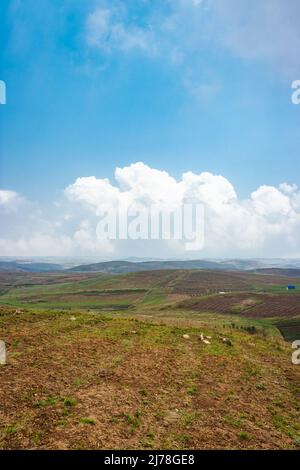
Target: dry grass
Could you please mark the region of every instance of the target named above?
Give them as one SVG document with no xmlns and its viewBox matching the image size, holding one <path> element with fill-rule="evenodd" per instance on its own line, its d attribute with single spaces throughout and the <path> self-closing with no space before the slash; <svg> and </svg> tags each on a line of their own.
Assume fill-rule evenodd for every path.
<svg viewBox="0 0 300 470">
<path fill-rule="evenodd" d="M 300 431 L 299 421 L 300 367 L 291 365 L 291 351 L 288 345 L 278 338 L 253 335 L 229 328 L 185 326 L 183 322 L 177 327 L 167 320 L 158 324 L 154 320 L 112 317 L 100 314 L 74 313 L 75 321 L 68 313 L 28 311 L 2 308 L 0 316 L 0 338 L 5 340 L 8 346 L 8 365 L 0 367 L 0 447 L 4 449 L 129 449 L 173 448 L 177 449 L 240 448 L 271 449 L 294 448 L 299 447 Z M 210 346 L 199 341 L 200 332 L 212 337 Z M 230 338 L 232 347 L 221 342 L 224 334 Z M 188 334 L 190 339 L 184 339 L 182 334 Z"/>
</svg>

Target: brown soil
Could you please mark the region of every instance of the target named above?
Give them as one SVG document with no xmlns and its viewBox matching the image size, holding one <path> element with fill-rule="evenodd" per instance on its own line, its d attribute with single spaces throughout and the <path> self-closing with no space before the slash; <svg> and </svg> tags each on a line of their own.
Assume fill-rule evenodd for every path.
<svg viewBox="0 0 300 470">
<path fill-rule="evenodd" d="M 134 319 L 120 318 L 113 319 L 97 314 L 73 314 L 76 320 L 65 313 L 35 313 L 3 309 L 0 313 L 0 337 L 6 341 L 8 352 L 8 365 L 0 367 L 0 448 L 7 449 L 131 449 L 164 448 L 184 449 L 237 448 L 273 449 L 294 448 L 299 444 L 299 428 L 300 368 L 291 364 L 289 346 L 277 339 L 254 337 L 240 331 L 222 330 L 232 341 L 232 347 L 222 343 L 222 337 L 215 329 L 177 328 L 171 325 L 158 325 Z M 199 341 L 200 330 L 212 337 L 210 346 Z M 182 339 L 185 332 L 191 339 Z"/>
</svg>

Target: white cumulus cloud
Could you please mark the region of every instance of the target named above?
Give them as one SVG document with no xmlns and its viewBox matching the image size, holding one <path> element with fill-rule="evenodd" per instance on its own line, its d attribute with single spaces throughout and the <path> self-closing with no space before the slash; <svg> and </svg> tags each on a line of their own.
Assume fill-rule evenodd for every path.
<svg viewBox="0 0 300 470">
<path fill-rule="evenodd" d="M 28 206 L 25 213 L 23 207 L 10 213 L 0 208 L 2 223 L 0 237 L 0 253 L 14 255 L 86 254 L 119 257 L 134 256 L 177 257 L 255 257 L 260 256 L 287 257 L 300 252 L 300 192 L 296 185 L 284 182 L 279 187 L 263 185 L 254 190 L 246 199 L 240 199 L 233 185 L 223 176 L 207 172 L 195 173 L 188 171 L 178 180 L 168 173 L 151 167 L 141 162 L 137 162 L 122 168 L 115 168 L 115 184 L 106 178 L 88 177 L 79 177 L 65 189 L 65 197 L 51 215 Z M 204 227 L 205 237 L 203 250 L 196 253 L 186 252 L 184 243 L 179 240 L 101 240 L 97 238 L 96 228 L 103 210 L 109 207 L 117 208 L 142 207 L 147 210 L 154 204 L 159 204 L 165 211 L 179 209 L 184 203 L 198 203 L 204 205 Z M 0 191 L 0 201 L 5 202 L 4 208 L 15 196 Z"/>
</svg>

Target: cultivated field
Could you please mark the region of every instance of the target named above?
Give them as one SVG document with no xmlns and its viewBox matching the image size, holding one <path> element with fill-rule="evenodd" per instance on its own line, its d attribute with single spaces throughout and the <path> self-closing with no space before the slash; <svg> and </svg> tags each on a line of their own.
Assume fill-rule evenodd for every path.
<svg viewBox="0 0 300 470">
<path fill-rule="evenodd" d="M 181 449 L 236 448 L 275 449 L 300 447 L 300 367 L 291 363 L 292 345 L 288 342 L 300 333 L 300 294 L 286 291 L 286 285 L 296 280 L 280 276 L 204 271 L 165 270 L 126 274 L 118 276 L 73 273 L 69 274 L 1 274 L 0 319 L 0 338 L 6 342 L 8 355 L 6 366 L 0 366 L 0 447 L 6 449 L 87 449 L 110 448 L 135 449 L 170 448 Z"/>
<path fill-rule="evenodd" d="M 300 296 L 285 294 L 258 294 L 250 292 L 246 293 L 218 294 L 207 296 L 203 298 L 191 299 L 180 303 L 180 307 L 189 308 L 204 312 L 236 314 L 259 318 L 289 317 L 300 316 Z"/>
</svg>

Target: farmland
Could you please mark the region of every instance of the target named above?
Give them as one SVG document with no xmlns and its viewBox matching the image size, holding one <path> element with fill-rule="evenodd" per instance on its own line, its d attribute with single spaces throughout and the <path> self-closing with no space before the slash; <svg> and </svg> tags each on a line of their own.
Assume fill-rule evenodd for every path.
<svg viewBox="0 0 300 470">
<path fill-rule="evenodd" d="M 219 294 L 208 296 L 201 298 L 194 299 L 182 302 L 180 306 L 196 310 L 217 313 L 224 313 L 245 315 L 248 317 L 265 318 L 282 317 L 291 317 L 300 315 L 300 297 L 286 294 L 258 294 L 252 293 Z"/>
<path fill-rule="evenodd" d="M 0 338 L 6 341 L 8 357 L 7 364 L 0 367 L 0 447 L 4 449 L 111 449 L 200 448 L 247 449 L 294 449 L 300 446 L 299 406 L 300 388 L 300 368 L 291 363 L 291 342 L 300 332 L 300 294 L 286 291 L 287 282 L 298 286 L 297 280 L 276 274 L 188 270 L 143 271 L 118 275 L 92 273 L 5 273 L 0 276 Z"/>
</svg>

